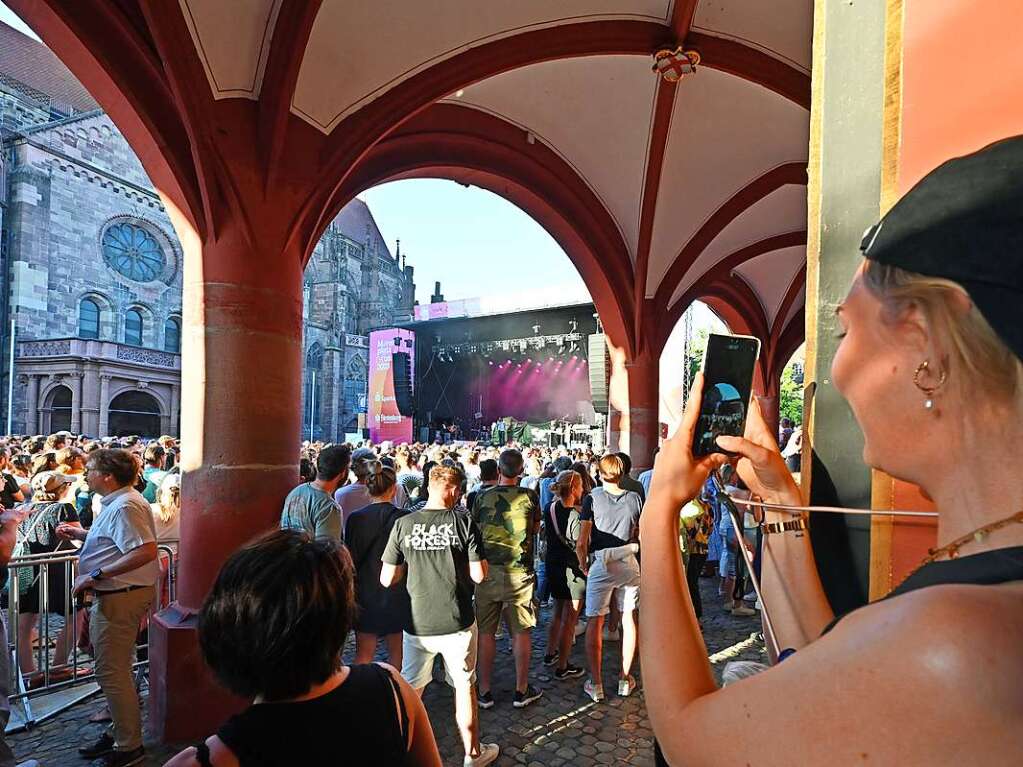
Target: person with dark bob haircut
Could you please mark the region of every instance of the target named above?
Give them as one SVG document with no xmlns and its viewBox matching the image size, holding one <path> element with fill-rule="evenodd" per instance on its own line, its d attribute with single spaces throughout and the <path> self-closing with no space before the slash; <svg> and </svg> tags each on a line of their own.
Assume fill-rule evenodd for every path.
<svg viewBox="0 0 1023 767">
<path fill-rule="evenodd" d="M 198 631 L 204 659 L 221 683 L 236 695 L 254 700 L 249 708 L 228 720 L 212 737 L 177 754 L 167 767 L 306 764 L 310 765 L 338 763 L 396 765 L 441 765 L 440 757 L 426 711 L 417 695 L 392 667 L 384 664 L 342 665 L 341 652 L 354 618 L 353 566 L 346 548 L 332 539 L 314 539 L 299 530 L 278 530 L 265 535 L 237 551 L 226 561 L 200 611 Z"/>
</svg>

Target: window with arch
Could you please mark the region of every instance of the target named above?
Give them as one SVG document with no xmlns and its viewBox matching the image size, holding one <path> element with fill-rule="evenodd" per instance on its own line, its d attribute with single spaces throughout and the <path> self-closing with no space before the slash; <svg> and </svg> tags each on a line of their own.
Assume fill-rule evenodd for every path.
<svg viewBox="0 0 1023 767">
<path fill-rule="evenodd" d="M 79 321 L 79 337 L 85 339 L 98 339 L 100 327 L 100 309 L 98 303 L 93 299 L 89 298 L 85 298 L 80 302 Z"/>
<path fill-rule="evenodd" d="M 125 313 L 124 334 L 124 343 L 134 345 L 141 346 L 143 337 L 143 319 L 141 313 L 136 309 L 130 309 Z"/>
<path fill-rule="evenodd" d="M 107 227 L 103 233 L 101 241 L 103 256 L 109 266 L 127 278 L 139 282 L 153 282 L 161 276 L 166 265 L 166 257 L 162 247 L 152 233 L 138 224 L 126 221 L 120 221 Z"/>
<path fill-rule="evenodd" d="M 171 317 L 165 322 L 164 333 L 164 350 L 173 353 L 180 353 L 181 341 L 181 331 L 180 322 L 177 318 Z"/>
</svg>

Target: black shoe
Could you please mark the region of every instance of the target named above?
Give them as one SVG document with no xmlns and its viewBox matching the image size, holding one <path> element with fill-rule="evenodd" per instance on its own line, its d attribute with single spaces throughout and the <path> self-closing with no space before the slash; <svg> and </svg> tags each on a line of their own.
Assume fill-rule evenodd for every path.
<svg viewBox="0 0 1023 767">
<path fill-rule="evenodd" d="M 527 686 L 526 691 L 522 692 L 516 691 L 513 706 L 517 708 L 523 708 L 538 700 L 542 695 L 542 691 L 532 686 Z"/>
<path fill-rule="evenodd" d="M 105 756 L 103 762 L 103 767 L 129 767 L 142 764 L 145 760 L 145 749 L 141 746 L 130 751 L 125 751 L 115 750 Z"/>
<path fill-rule="evenodd" d="M 555 670 L 554 675 L 555 679 L 561 681 L 582 676 L 585 672 L 583 668 L 569 663 L 564 669 L 559 669 Z"/>
<path fill-rule="evenodd" d="M 89 746 L 81 747 L 77 751 L 83 758 L 90 759 L 94 759 L 112 753 L 115 747 L 115 740 L 111 735 L 105 732 L 96 742 Z"/>
<path fill-rule="evenodd" d="M 557 650 L 554 654 L 545 654 L 543 657 L 543 665 L 547 667 L 554 666 L 558 662 L 560 655 Z"/>
<path fill-rule="evenodd" d="M 478 707 L 482 709 L 489 709 L 496 705 L 491 692 L 487 691 L 486 693 L 478 693 L 477 699 Z"/>
</svg>

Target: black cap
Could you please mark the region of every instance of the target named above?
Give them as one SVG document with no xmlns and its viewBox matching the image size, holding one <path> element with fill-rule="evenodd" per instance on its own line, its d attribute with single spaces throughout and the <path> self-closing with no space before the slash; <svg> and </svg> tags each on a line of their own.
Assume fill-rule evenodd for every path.
<svg viewBox="0 0 1023 767">
<path fill-rule="evenodd" d="M 864 237 L 860 248 L 866 258 L 919 274 L 948 279 L 962 285 L 986 320 L 1017 356 L 1023 359 L 1023 135 L 996 142 L 974 153 L 945 162 L 917 183 Z"/>
</svg>

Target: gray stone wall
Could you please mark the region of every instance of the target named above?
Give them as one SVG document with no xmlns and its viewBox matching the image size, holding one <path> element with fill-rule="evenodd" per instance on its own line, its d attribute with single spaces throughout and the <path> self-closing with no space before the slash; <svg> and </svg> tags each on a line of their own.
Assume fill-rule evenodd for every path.
<svg viewBox="0 0 1023 767">
<path fill-rule="evenodd" d="M 136 156 L 108 117 L 100 111 L 51 122 L 43 109 L 0 88 L 0 133 L 7 185 L 0 188 L 0 214 L 4 310 L 16 322 L 18 342 L 79 337 L 81 300 L 88 297 L 100 307 L 99 341 L 125 345 L 125 313 L 132 308 L 143 316 L 143 349 L 164 350 L 167 319 L 181 319 L 182 253 L 168 216 Z M 414 292 L 411 267 L 402 268 L 383 240 L 365 204 L 356 200 L 330 225 L 316 248 L 305 273 L 304 347 L 315 368 L 306 369 L 302 406 L 306 437 L 312 424 L 315 439 L 338 440 L 355 427 L 366 389 L 366 352 L 362 335 L 411 316 Z M 176 433 L 177 402 L 172 403 L 166 369 L 157 371 L 140 350 L 130 368 L 72 354 L 48 358 L 44 366 L 32 358 L 16 365 L 15 426 L 42 428 L 48 420 L 48 393 L 58 380 L 85 380 L 71 388 L 79 399 L 76 421 L 91 432 L 104 425 L 105 404 L 136 375 L 144 388 L 151 379 L 150 393 L 160 392 L 162 423 Z M 162 249 L 166 264 L 153 280 L 136 281 L 114 270 L 104 254 L 103 235 L 108 227 L 126 221 L 150 234 Z M 316 373 L 315 413 L 309 413 L 313 369 Z M 3 333 L 5 349 L 10 343 L 8 321 Z"/>
</svg>

